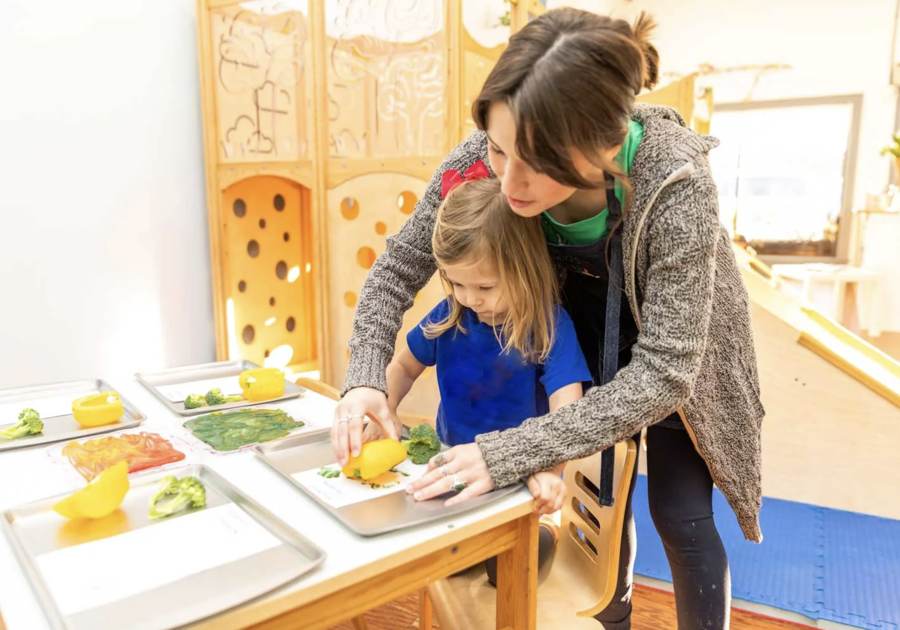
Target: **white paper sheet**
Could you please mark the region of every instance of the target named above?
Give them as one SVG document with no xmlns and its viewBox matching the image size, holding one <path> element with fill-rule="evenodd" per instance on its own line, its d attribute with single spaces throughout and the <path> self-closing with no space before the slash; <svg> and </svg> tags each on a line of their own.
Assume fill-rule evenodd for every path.
<svg viewBox="0 0 900 630">
<path fill-rule="evenodd" d="M 100 392 L 95 388 L 63 395 L 58 395 L 12 403 L 5 403 L 0 406 L 0 425 L 14 424 L 18 422 L 18 415 L 25 408 L 34 408 L 44 420 L 54 417 L 72 415 L 72 404 L 76 399 Z"/>
<path fill-rule="evenodd" d="M 404 490 L 408 484 L 418 479 L 426 473 L 428 465 L 415 465 L 408 459 L 392 469 L 397 472 L 393 477 L 393 482 L 377 488 L 360 481 L 346 478 L 343 474 L 332 478 L 327 478 L 319 474 L 321 469 L 313 469 L 294 474 L 292 477 L 322 500 L 333 507 L 338 508 L 365 501 L 371 500 L 385 495 Z M 322 468 L 340 472 L 341 468 L 337 463 Z"/>
<path fill-rule="evenodd" d="M 63 615 L 71 615 L 145 592 L 186 577 L 248 557 L 280 545 L 280 541 L 233 503 L 182 516 L 120 535 L 47 553 L 37 557 L 35 561 L 50 592 Z"/>
<path fill-rule="evenodd" d="M 157 388 L 160 393 L 171 402 L 183 402 L 190 394 L 197 394 L 203 396 L 211 389 L 219 388 L 225 396 L 241 395 L 242 391 L 239 382 L 239 376 L 236 375 L 231 377 L 217 378 L 165 386 L 161 386 Z"/>
</svg>

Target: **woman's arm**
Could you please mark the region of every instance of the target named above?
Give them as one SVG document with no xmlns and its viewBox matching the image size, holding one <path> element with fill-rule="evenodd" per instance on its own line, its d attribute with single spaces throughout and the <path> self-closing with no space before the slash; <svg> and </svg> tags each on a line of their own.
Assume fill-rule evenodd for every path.
<svg viewBox="0 0 900 630">
<path fill-rule="evenodd" d="M 716 190 L 713 186 L 689 181 L 668 189 L 648 220 L 649 267 L 646 277 L 641 308 L 642 329 L 634 347 L 631 362 L 607 385 L 593 388 L 581 399 L 546 416 L 527 420 L 517 428 L 476 436 L 495 488 L 507 486 L 536 471 L 549 469 L 560 462 L 590 455 L 631 436 L 668 415 L 688 400 L 703 356 L 712 304 L 716 248 L 719 231 Z"/>
<path fill-rule="evenodd" d="M 583 388 L 581 383 L 574 383 L 561 388 L 553 393 L 549 396 L 549 409 L 551 413 L 582 398 L 583 394 Z M 551 470 L 556 474 L 561 475 L 567 462 L 563 461 L 555 465 Z"/>
</svg>

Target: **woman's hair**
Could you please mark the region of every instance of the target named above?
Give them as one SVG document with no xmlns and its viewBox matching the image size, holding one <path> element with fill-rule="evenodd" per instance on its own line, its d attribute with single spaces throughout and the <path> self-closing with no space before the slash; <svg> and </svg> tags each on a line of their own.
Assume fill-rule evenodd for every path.
<svg viewBox="0 0 900 630">
<path fill-rule="evenodd" d="M 488 265 L 499 275 L 499 288 L 509 307 L 497 332 L 503 351 L 517 350 L 529 361 L 540 363 L 547 358 L 555 338 L 555 308 L 558 301 L 557 275 L 546 246 L 545 237 L 538 218 L 525 218 L 514 214 L 501 190 L 499 180 L 486 178 L 467 181 L 452 191 L 438 209 L 433 236 L 433 251 L 439 267 Z M 463 307 L 456 299 L 446 277 L 440 272 L 448 293 L 451 313 L 442 321 L 429 323 L 425 328 L 426 337 L 434 338 L 453 328 L 466 332 L 462 324 Z"/>
<path fill-rule="evenodd" d="M 491 72 L 472 108 L 474 121 L 481 130 L 487 130 L 490 105 L 495 102 L 505 103 L 515 116 L 517 130 L 516 149 L 519 156 L 537 172 L 545 173 L 555 181 L 581 189 L 603 187 L 604 183 L 588 181 L 577 172 L 570 153 L 573 148 L 580 150 L 587 159 L 628 186 L 627 178 L 617 165 L 603 160 L 598 150 L 618 146 L 624 141 L 636 96 L 645 88 L 650 89 L 658 82 L 659 55 L 648 39 L 655 27 L 654 19 L 642 12 L 633 26 L 624 21 L 572 8 L 560 8 L 548 12 L 529 23 L 510 39 L 508 46 Z"/>
</svg>

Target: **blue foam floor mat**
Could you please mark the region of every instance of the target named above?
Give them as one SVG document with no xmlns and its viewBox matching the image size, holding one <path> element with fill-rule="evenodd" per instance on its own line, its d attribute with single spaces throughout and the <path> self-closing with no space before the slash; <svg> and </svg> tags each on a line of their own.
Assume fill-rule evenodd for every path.
<svg viewBox="0 0 900 630">
<path fill-rule="evenodd" d="M 714 490 L 715 521 L 727 551 L 731 571 L 732 597 L 797 613 L 814 620 L 825 620 L 872 630 L 900 630 L 900 521 L 769 498 L 764 499 L 760 518 L 764 541 L 759 545 L 746 541 L 728 504 L 719 491 Z M 638 537 L 638 548 L 635 571 L 639 575 L 671 582 L 671 574 L 662 544 L 653 526 L 647 501 L 647 477 L 640 474 L 636 486 L 633 507 Z"/>
</svg>

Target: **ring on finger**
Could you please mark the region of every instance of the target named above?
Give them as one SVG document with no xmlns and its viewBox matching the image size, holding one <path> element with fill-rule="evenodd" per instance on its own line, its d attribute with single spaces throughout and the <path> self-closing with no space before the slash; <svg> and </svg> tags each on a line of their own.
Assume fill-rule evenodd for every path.
<svg viewBox="0 0 900 630">
<path fill-rule="evenodd" d="M 353 416 L 348 416 L 337 419 L 338 424 L 343 423 L 349 423 L 350 419 Z"/>
<path fill-rule="evenodd" d="M 362 420 L 364 417 L 363 415 L 357 414 L 352 414 L 347 417 L 347 421 L 349 422 L 350 421 L 354 418 L 358 418 Z"/>
<path fill-rule="evenodd" d="M 445 463 L 445 458 L 443 453 L 440 453 L 435 456 L 434 461 L 434 465 L 442 467 Z"/>
<path fill-rule="evenodd" d="M 449 471 L 447 469 L 446 465 L 442 465 L 439 469 L 440 472 L 443 477 L 447 477 L 449 475 Z"/>
<path fill-rule="evenodd" d="M 466 482 L 460 478 L 458 474 L 454 474 L 451 483 L 451 490 L 458 493 L 463 491 L 467 486 Z"/>
</svg>

